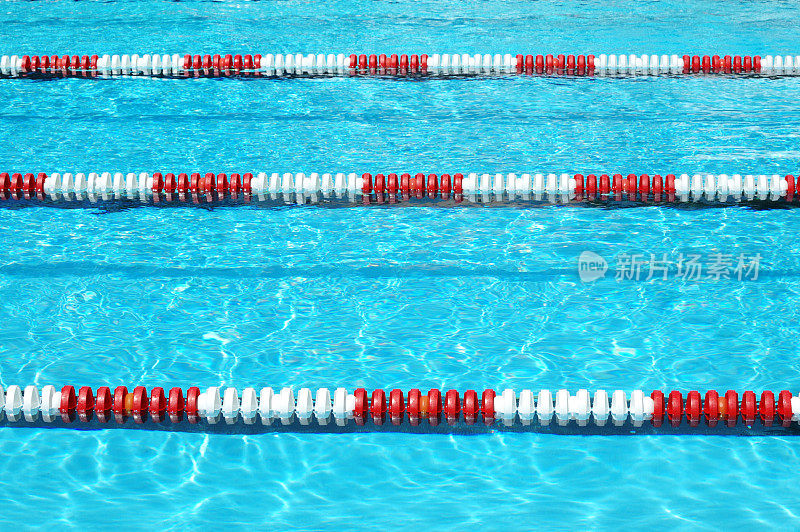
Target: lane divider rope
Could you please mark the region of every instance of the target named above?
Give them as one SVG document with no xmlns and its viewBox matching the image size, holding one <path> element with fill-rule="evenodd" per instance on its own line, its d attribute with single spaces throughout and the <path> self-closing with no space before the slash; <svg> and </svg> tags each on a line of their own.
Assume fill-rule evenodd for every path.
<svg viewBox="0 0 800 532">
<path fill-rule="evenodd" d="M 568 54 L 430 54 L 266 54 L 195 54 L 51 55 L 0 55 L 0 75 L 7 77 L 49 76 L 60 77 L 102 77 L 121 76 L 180 77 L 271 76 L 339 76 L 368 75 L 397 76 L 418 75 L 445 76 L 537 74 L 579 76 L 592 75 L 605 76 L 716 74 L 782 76 L 800 75 L 800 55 L 767 55 L 763 56 L 619 54 L 578 55 Z"/>
<path fill-rule="evenodd" d="M 800 398 L 783 389 L 777 396 L 769 390 L 758 395 L 749 390 L 740 395 L 733 389 L 722 394 L 710 389 L 703 397 L 697 390 L 689 391 L 685 397 L 676 389 L 665 395 L 659 389 L 646 394 L 641 390 L 633 390 L 629 395 L 623 390 L 589 392 L 585 388 L 571 394 L 568 390 L 501 390 L 486 389 L 481 392 L 431 389 L 424 395 L 419 389 L 391 391 L 341 388 L 300 389 L 296 394 L 291 386 L 276 390 L 270 387 L 245 389 L 210 387 L 203 391 L 198 387 L 168 389 L 118 386 L 114 389 L 64 386 L 60 390 L 50 384 L 43 387 L 11 385 L 5 391 L 0 386 L 0 417 L 5 415 L 9 422 L 84 423 L 96 418 L 99 423 L 125 423 L 130 417 L 135 422 L 178 423 L 185 420 L 191 423 L 262 424 L 281 423 L 356 425 L 375 424 L 458 424 L 548 425 L 552 423 L 564 426 L 573 422 L 578 426 L 631 425 L 638 428 L 644 424 L 697 427 L 701 425 L 734 427 L 738 424 L 784 427 L 797 426 L 800 419 Z"/>
<path fill-rule="evenodd" d="M 674 175 L 644 174 L 551 174 L 477 173 L 432 174 L 309 173 L 162 173 L 13 173 L 1 172 L 0 177 L 0 200 L 102 201 L 135 200 L 151 202 L 185 201 L 190 200 L 207 202 L 253 198 L 304 202 L 333 197 L 368 203 L 381 203 L 413 198 L 476 200 L 512 201 L 549 198 L 570 201 L 601 199 L 624 201 L 705 201 L 794 200 L 797 183 L 795 175 L 687 174 Z"/>
</svg>

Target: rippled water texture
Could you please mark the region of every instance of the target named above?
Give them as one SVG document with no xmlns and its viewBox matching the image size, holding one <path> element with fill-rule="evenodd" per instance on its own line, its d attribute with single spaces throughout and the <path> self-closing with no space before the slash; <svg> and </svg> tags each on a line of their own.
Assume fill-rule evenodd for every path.
<svg viewBox="0 0 800 532">
<path fill-rule="evenodd" d="M 798 391 L 798 209 L 578 208 L 134 208 L 116 211 L 28 207 L 0 210 L 0 381 L 4 385 L 284 386 L 486 388 L 765 389 Z M 546 528 L 676 527 L 693 528 L 798 527 L 797 440 L 789 437 L 574 437 L 516 434 L 451 437 L 392 434 L 330 435 L 273 434 L 245 436 L 3 428 L 0 436 L 0 520 L 10 527 L 21 523 L 84 527 L 176 528 L 258 524 L 265 528 Z M 291 171 L 798 173 L 800 79 L 684 78 L 583 79 L 510 77 L 478 80 L 123 80 L 0 81 L 0 169 L 19 171 Z M 798 15 L 791 2 L 482 2 L 333 2 L 148 2 L 8 2 L 0 4 L 0 53 L 289 52 L 348 52 L 797 53 Z M 615 280 L 614 264 L 625 254 L 762 256 L 756 280 Z M 577 274 L 577 256 L 588 249 L 604 257 L 612 268 L 603 279 L 584 284 Z"/>
</svg>

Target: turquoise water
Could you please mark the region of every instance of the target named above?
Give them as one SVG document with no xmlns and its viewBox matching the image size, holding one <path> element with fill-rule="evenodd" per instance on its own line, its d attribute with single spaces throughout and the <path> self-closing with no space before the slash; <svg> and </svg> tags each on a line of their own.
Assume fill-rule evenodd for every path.
<svg viewBox="0 0 800 532">
<path fill-rule="evenodd" d="M 118 211 L 40 207 L 0 208 L 0 384 L 278 387 L 559 388 L 798 390 L 797 209 L 513 208 L 132 208 Z M 217 528 L 230 525 L 312 529 L 396 527 L 485 528 L 797 527 L 796 439 L 789 437 L 572 437 L 526 434 L 463 436 L 380 434 L 336 435 L 278 434 L 235 436 L 113 430 L 89 431 L 0 428 L 0 520 L 9 526 Z M 793 79 L 515 79 L 396 81 L 384 80 L 6 80 L 0 83 L 0 167 L 5 171 L 373 171 L 797 173 L 800 82 Z M 368 52 L 565 50 L 574 52 L 697 53 L 765 53 L 794 53 L 799 19 L 790 3 L 556 3 L 294 3 L 3 3 L 2 53 L 106 53 L 251 51 Z M 758 280 L 616 280 L 613 274 L 589 284 L 578 279 L 577 256 L 588 249 L 613 262 L 623 253 L 762 255 Z"/>
</svg>

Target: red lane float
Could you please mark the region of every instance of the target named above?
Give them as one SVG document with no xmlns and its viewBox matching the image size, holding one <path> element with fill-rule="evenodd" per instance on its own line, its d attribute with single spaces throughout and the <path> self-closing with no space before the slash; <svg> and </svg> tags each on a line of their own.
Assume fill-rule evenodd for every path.
<svg viewBox="0 0 800 532">
<path fill-rule="evenodd" d="M 173 418 L 181 415 L 184 410 L 184 399 L 182 390 L 176 387 L 170 388 L 167 404 L 167 413 Z"/>
<path fill-rule="evenodd" d="M 382 423 L 387 411 L 386 398 L 385 392 L 381 388 L 373 391 L 370 404 L 370 412 L 375 423 L 380 424 Z"/>
<path fill-rule="evenodd" d="M 98 388 L 95 400 L 95 413 L 96 417 L 100 422 L 104 423 L 108 421 L 113 410 L 113 397 L 111 390 L 108 386 L 103 386 Z"/>
<path fill-rule="evenodd" d="M 467 424 L 472 424 L 476 422 L 480 406 L 476 390 L 469 390 L 464 393 L 463 408 L 464 419 Z"/>
<path fill-rule="evenodd" d="M 450 389 L 446 394 L 445 401 L 444 412 L 448 419 L 457 417 L 461 411 L 460 398 L 458 391 Z"/>
<path fill-rule="evenodd" d="M 392 424 L 399 424 L 401 421 L 405 411 L 405 399 L 402 390 L 394 389 L 390 393 L 390 399 L 388 411 L 392 420 Z"/>
<path fill-rule="evenodd" d="M 95 403 L 95 397 L 91 388 L 86 386 L 79 388 L 76 409 L 81 420 L 85 422 L 91 418 Z"/>
<path fill-rule="evenodd" d="M 656 390 L 651 393 L 651 399 L 653 403 L 653 415 L 652 422 L 655 427 L 660 427 L 663 421 L 663 418 L 666 412 L 665 407 L 664 395 L 662 391 Z"/>
<path fill-rule="evenodd" d="M 187 391 L 186 397 L 185 410 L 187 416 L 193 417 L 197 417 L 199 414 L 199 403 L 200 391 L 198 387 L 190 387 Z"/>
</svg>

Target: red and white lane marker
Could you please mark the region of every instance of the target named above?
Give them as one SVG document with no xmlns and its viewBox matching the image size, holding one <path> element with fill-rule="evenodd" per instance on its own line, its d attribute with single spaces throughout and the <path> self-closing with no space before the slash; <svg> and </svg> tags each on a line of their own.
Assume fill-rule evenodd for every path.
<svg viewBox="0 0 800 532">
<path fill-rule="evenodd" d="M 412 424 L 501 423 L 507 426 L 556 423 L 563 426 L 573 422 L 579 426 L 623 426 L 626 422 L 638 427 L 648 422 L 657 427 L 663 424 L 696 426 L 701 425 L 734 427 L 738 424 L 788 427 L 800 420 L 800 398 L 786 389 L 776 395 L 770 391 L 756 392 L 728 390 L 722 395 L 712 389 L 706 393 L 671 391 L 665 394 L 658 389 L 647 394 L 640 390 L 589 391 L 585 389 L 572 393 L 567 390 L 501 390 L 465 391 L 432 389 L 423 394 L 419 389 L 390 391 L 340 388 L 301 389 L 296 392 L 290 387 L 274 390 L 268 387 L 243 389 L 212 387 L 202 390 L 198 387 L 168 389 L 119 386 L 113 389 L 65 386 L 21 387 L 13 385 L 4 390 L 0 386 L 0 417 L 4 415 L 12 422 L 87 422 L 96 417 L 102 423 L 110 422 L 123 423 L 130 418 L 136 421 L 208 423 L 289 424 L 298 421 L 302 424 L 400 424 L 407 421 Z"/>
<path fill-rule="evenodd" d="M 363 54 L 285 54 L 196 54 L 50 55 L 0 55 L 0 75 L 7 77 L 23 77 L 33 75 L 71 77 L 149 76 L 154 77 L 293 76 L 325 76 L 377 75 L 392 76 L 423 75 L 439 76 L 539 74 L 578 76 L 595 75 L 688 75 L 695 74 L 791 76 L 800 74 L 800 55 L 725 55 L 585 54 Z"/>
<path fill-rule="evenodd" d="M 217 201 L 231 199 L 302 201 L 321 197 L 345 199 L 369 203 L 394 199 L 427 198 L 433 200 L 505 201 L 555 199 L 565 202 L 599 199 L 625 201 L 702 201 L 721 202 L 756 200 L 795 200 L 797 180 L 794 175 L 665 174 L 558 174 L 398 173 L 321 173 L 177 173 L 30 173 L 0 172 L 0 200 L 29 199 L 60 201 L 91 201 L 134 200 L 153 202 L 194 199 L 198 201 Z"/>
</svg>

